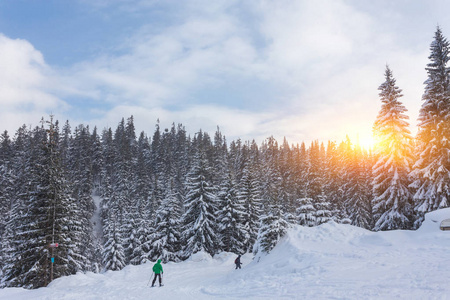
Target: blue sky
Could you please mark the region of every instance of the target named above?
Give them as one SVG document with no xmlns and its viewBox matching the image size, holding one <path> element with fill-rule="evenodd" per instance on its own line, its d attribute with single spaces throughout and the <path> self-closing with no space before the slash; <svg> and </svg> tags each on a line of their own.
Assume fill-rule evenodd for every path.
<svg viewBox="0 0 450 300">
<path fill-rule="evenodd" d="M 259 142 L 272 135 L 280 141 L 285 136 L 292 143 L 317 139 L 341 141 L 348 134 L 353 141 L 370 139 L 372 125 L 381 106 L 377 88 L 382 82 L 385 67 L 388 63 L 404 95 L 402 99 L 410 115 L 411 131 L 415 133 L 417 115 L 421 104 L 430 44 L 438 23 L 446 37 L 450 37 L 450 20 L 447 15 L 450 5 L 444 1 L 362 1 L 331 0 L 303 1 L 281 0 L 218 1 L 196 0 L 191 1 L 125 0 L 27 0 L 6 1 L 0 0 L 0 129 L 7 129 L 12 136 L 21 124 L 37 125 L 40 119 L 52 113 L 61 121 L 68 119 L 73 127 L 81 123 L 102 128 L 109 125 L 114 129 L 122 117 L 134 116 L 137 129 L 152 135 L 157 118 L 165 128 L 173 123 L 183 123 L 191 135 L 200 129 L 213 133 L 218 125 L 228 139 L 255 139 Z"/>
</svg>

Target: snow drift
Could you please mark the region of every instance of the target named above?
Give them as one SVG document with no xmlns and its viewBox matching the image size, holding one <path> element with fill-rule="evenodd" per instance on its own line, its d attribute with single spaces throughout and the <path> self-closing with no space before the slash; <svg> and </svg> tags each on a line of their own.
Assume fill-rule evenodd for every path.
<svg viewBox="0 0 450 300">
<path fill-rule="evenodd" d="M 170 263 L 163 265 L 165 287 L 149 288 L 147 285 L 151 275 L 152 264 L 137 266 L 129 266 L 120 271 L 109 271 L 102 274 L 86 273 L 57 279 L 47 287 L 36 290 L 27 290 L 19 288 L 7 288 L 0 291 L 0 300 L 13 299 L 192 299 L 356 299 L 449 299 L 450 287 L 448 283 L 450 276 L 450 233 L 439 230 L 440 221 L 450 218 L 450 208 L 429 213 L 420 229 L 416 231 L 371 232 L 354 226 L 329 223 L 316 227 L 305 227 L 297 226 L 291 229 L 270 254 L 246 255 L 242 258 L 243 266 L 242 270 L 234 270 L 234 253 L 221 253 L 213 258 L 205 253 L 198 253 L 185 262 L 179 263 Z"/>
</svg>

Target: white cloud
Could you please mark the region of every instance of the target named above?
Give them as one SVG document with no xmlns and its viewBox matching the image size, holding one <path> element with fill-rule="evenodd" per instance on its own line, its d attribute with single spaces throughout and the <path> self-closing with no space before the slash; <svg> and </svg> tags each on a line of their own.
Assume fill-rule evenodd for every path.
<svg viewBox="0 0 450 300">
<path fill-rule="evenodd" d="M 1 68 L 0 75 L 0 115 L 2 130 L 6 130 L 13 132 L 24 124 L 37 124 L 41 118 L 47 116 L 51 111 L 55 112 L 63 110 L 68 106 L 49 91 L 52 87 L 51 70 L 46 64 L 41 53 L 34 48 L 29 42 L 19 39 L 12 39 L 0 34 L 0 64 Z"/>
<path fill-rule="evenodd" d="M 212 20 L 204 19 L 189 19 L 181 25 L 167 28 L 155 35 L 150 29 L 145 28 L 128 40 L 124 46 L 126 53 L 119 56 L 110 55 L 102 57 L 92 62 L 83 63 L 76 66 L 64 82 L 74 84 L 74 89 L 84 90 L 85 95 L 92 95 L 101 100 L 106 99 L 116 104 L 126 101 L 141 105 L 145 107 L 151 107 L 176 103 L 188 97 L 191 93 L 210 86 L 219 86 L 224 84 L 223 77 L 234 75 L 247 74 L 255 57 L 255 51 L 240 33 L 237 25 L 224 14 Z"/>
</svg>

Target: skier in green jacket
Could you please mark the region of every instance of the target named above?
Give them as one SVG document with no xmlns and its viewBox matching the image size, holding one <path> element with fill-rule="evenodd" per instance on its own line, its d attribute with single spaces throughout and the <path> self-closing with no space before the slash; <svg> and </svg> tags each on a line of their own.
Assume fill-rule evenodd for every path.
<svg viewBox="0 0 450 300">
<path fill-rule="evenodd" d="M 155 274 L 155 276 L 152 283 L 152 286 L 153 288 L 156 281 L 156 278 L 159 277 L 159 285 L 162 286 L 162 283 L 161 274 L 163 274 L 163 269 L 161 263 L 161 259 L 158 259 L 157 264 L 156 262 L 154 266 L 153 265 L 153 269 L 152 269 Z"/>
</svg>

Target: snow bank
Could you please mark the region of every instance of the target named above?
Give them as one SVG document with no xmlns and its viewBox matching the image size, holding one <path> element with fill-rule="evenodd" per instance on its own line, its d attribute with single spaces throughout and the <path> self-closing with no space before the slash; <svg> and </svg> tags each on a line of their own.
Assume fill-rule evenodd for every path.
<svg viewBox="0 0 450 300">
<path fill-rule="evenodd" d="M 422 226 L 418 231 L 404 231 L 372 232 L 349 225 L 337 224 L 333 222 L 310 228 L 298 226 L 289 230 L 287 234 L 269 254 L 260 254 L 254 258 L 249 254 L 242 256 L 243 266 L 241 270 L 234 270 L 235 253 L 222 253 L 213 257 L 206 253 L 198 253 L 185 262 L 163 264 L 165 287 L 149 288 L 147 285 L 152 273 L 152 263 L 136 266 L 129 266 L 120 271 L 100 274 L 86 273 L 57 279 L 49 287 L 31 291 L 14 288 L 0 290 L 0 300 L 13 299 L 209 299 L 411 299 L 450 299 L 450 287 L 448 283 L 450 276 L 450 231 L 444 232 L 439 229 L 440 222 L 444 219 L 450 218 L 450 208 L 428 213 Z"/>
<path fill-rule="evenodd" d="M 423 233 L 429 232 L 430 233 L 435 232 L 440 230 L 440 224 L 443 220 L 448 219 L 450 219 L 450 208 L 444 208 L 446 209 L 442 209 L 434 211 L 425 215 L 425 219 L 423 223 L 419 229 L 418 228 L 418 232 Z M 444 236 L 448 235 L 447 233 L 443 233 Z"/>
<path fill-rule="evenodd" d="M 192 255 L 187 261 L 198 262 L 211 262 L 212 260 L 212 256 L 209 254 L 205 252 L 201 251 L 202 252 L 198 252 Z"/>
</svg>

